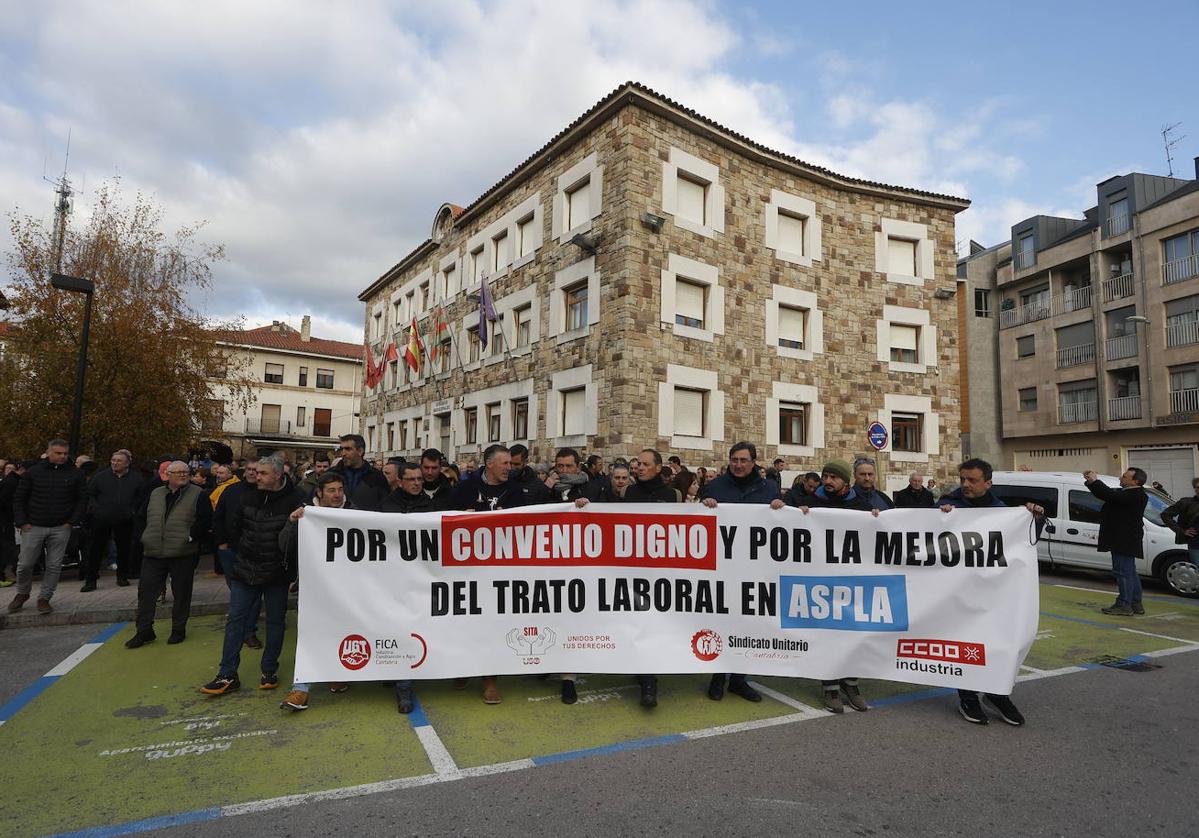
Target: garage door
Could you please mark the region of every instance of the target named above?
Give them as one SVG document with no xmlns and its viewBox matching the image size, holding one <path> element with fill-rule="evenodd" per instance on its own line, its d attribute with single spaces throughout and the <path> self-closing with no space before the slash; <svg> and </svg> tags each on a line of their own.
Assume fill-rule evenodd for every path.
<svg viewBox="0 0 1199 838">
<path fill-rule="evenodd" d="M 1183 498 L 1192 495 L 1191 482 L 1195 476 L 1194 459 L 1194 446 L 1173 448 L 1130 449 L 1128 453 L 1129 466 L 1143 468 L 1148 474 L 1150 483 L 1158 481 L 1173 498 Z"/>
</svg>

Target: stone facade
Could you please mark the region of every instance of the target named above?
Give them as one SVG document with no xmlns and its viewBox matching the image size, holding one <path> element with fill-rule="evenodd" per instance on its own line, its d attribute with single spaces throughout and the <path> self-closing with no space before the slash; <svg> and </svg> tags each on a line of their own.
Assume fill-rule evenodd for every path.
<svg viewBox="0 0 1199 838">
<path fill-rule="evenodd" d="M 432 444 L 460 460 L 496 441 L 528 443 L 536 460 L 551 460 L 554 449 L 565 443 L 612 458 L 648 445 L 679 454 L 689 466 L 720 464 L 734 440 L 754 440 L 764 462 L 783 455 L 790 471 L 817 469 L 823 460 L 868 452 L 865 434 L 871 420 L 907 422 L 900 450 L 884 449 L 880 466 L 903 482 L 912 469 L 947 477 L 961 456 L 957 303 L 933 295 L 938 288 L 954 291 L 954 215 L 968 204 L 960 199 L 852 180 L 769 151 L 635 84 L 617 90 L 464 212 L 448 206 L 429 240 L 365 290 L 367 339 L 377 355 L 393 340 L 403 354 L 407 324 L 416 316 L 427 341 L 439 303 L 455 333 L 450 370 L 438 373 L 426 366 L 415 382 L 395 363 L 380 387 L 364 392 L 363 432 L 373 453 L 411 455 Z M 503 350 L 472 363 L 466 328 L 478 319 L 472 253 L 479 244 L 496 306 L 502 313 Z M 600 200 L 575 201 L 569 192 L 582 176 L 602 185 Z M 528 398 L 528 434 L 518 437 L 511 400 Z M 532 302 L 529 346 L 518 337 L 517 306 Z M 586 315 L 568 310 L 570 290 L 588 291 Z M 536 234 L 520 222 L 533 206 L 540 209 Z M 439 288 L 447 265 L 458 280 Z M 522 257 L 527 239 L 541 243 Z M 791 421 L 780 427 L 780 409 Z"/>
</svg>

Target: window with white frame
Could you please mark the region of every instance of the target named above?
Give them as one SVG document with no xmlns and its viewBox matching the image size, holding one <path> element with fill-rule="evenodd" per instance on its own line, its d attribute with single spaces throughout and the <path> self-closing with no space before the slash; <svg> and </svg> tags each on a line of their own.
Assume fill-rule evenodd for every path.
<svg viewBox="0 0 1199 838">
<path fill-rule="evenodd" d="M 710 237 L 724 232 L 724 189 L 720 182 L 720 172 L 718 166 L 672 146 L 668 161 L 663 162 L 663 193 L 662 206 L 663 212 L 672 216 L 676 226 Z"/>
<path fill-rule="evenodd" d="M 522 348 L 532 345 L 532 304 L 526 304 L 516 308 L 514 312 L 515 332 L 514 348 Z"/>
<path fill-rule="evenodd" d="M 414 317 L 427 310 L 430 301 L 429 292 L 430 285 L 427 280 L 419 285 L 416 300 L 416 307 L 413 313 Z"/>
<path fill-rule="evenodd" d="M 457 291 L 456 264 L 451 264 L 442 268 L 439 275 L 440 293 L 439 299 L 446 300 Z"/>
<path fill-rule="evenodd" d="M 876 270 L 886 275 L 887 281 L 903 284 L 918 285 L 933 279 L 934 255 L 933 243 L 929 236 L 927 226 L 919 223 L 883 218 L 875 235 Z"/>
<path fill-rule="evenodd" d="M 883 319 L 876 321 L 876 329 L 878 345 L 877 360 L 886 362 L 890 371 L 924 373 L 937 364 L 936 327 L 931 324 L 931 316 L 928 310 L 897 306 L 885 305 L 883 311 Z"/>
<path fill-rule="evenodd" d="M 306 427 L 306 406 L 298 406 L 297 409 L 296 423 L 297 427 Z"/>
<path fill-rule="evenodd" d="M 464 433 L 466 444 L 476 444 L 478 441 L 478 411 L 477 407 L 469 407 L 464 409 Z"/>
<path fill-rule="evenodd" d="M 317 368 L 315 385 L 317 389 L 334 389 L 334 370 L 328 369 Z"/>
<path fill-rule="evenodd" d="M 885 394 L 884 407 L 879 413 L 880 421 L 890 429 L 890 436 L 884 450 L 890 452 L 891 462 L 928 462 L 930 456 L 939 454 L 939 416 L 933 411 L 931 398 L 926 396 L 912 396 L 901 394 Z"/>
<path fill-rule="evenodd" d="M 395 434 L 395 422 L 388 422 L 386 425 L 386 450 L 390 451 L 395 450 L 394 440 Z"/>
<path fill-rule="evenodd" d="M 598 426 L 597 391 L 592 376 L 592 364 L 586 364 L 552 374 L 546 396 L 546 432 L 555 446 L 570 445 L 575 446 L 586 445 L 586 437 L 596 435 Z"/>
<path fill-rule="evenodd" d="M 603 177 L 604 167 L 598 163 L 597 154 L 593 152 L 561 174 L 556 180 L 556 190 L 553 202 L 552 236 L 561 243 L 575 234 L 588 231 L 595 218 L 599 216 L 602 209 Z"/>
<path fill-rule="evenodd" d="M 402 419 L 399 423 L 399 450 L 406 450 L 408 447 L 408 423 Z M 390 435 L 391 424 L 389 424 L 388 426 Z M 389 444 L 389 449 L 394 448 Z"/>
<path fill-rule="evenodd" d="M 585 388 L 579 387 L 572 389 L 561 391 L 559 398 L 560 410 L 560 422 L 561 436 L 572 436 L 585 434 Z"/>
<path fill-rule="evenodd" d="M 477 284 L 481 282 L 486 267 L 484 259 L 484 249 L 481 244 L 469 254 L 469 273 L 470 279 L 473 284 Z"/>
<path fill-rule="evenodd" d="M 923 414 L 915 413 L 897 413 L 892 413 L 891 429 L 892 437 L 891 443 L 893 452 L 916 453 L 924 452 L 923 435 Z"/>
<path fill-rule="evenodd" d="M 367 452 L 370 453 L 375 451 L 375 426 L 371 425 L 366 427 L 366 434 Z"/>
<path fill-rule="evenodd" d="M 810 267 L 813 262 L 821 260 L 822 223 L 816 212 L 815 203 L 811 200 L 772 188 L 770 201 L 764 207 L 765 243 L 767 247 L 774 249 L 776 258 L 799 265 Z"/>
<path fill-rule="evenodd" d="M 667 269 L 662 271 L 660 320 L 671 325 L 676 336 L 688 337 L 711 342 L 716 334 L 724 334 L 724 290 L 720 284 L 718 267 L 674 254 L 668 254 Z"/>
<path fill-rule="evenodd" d="M 807 332 L 807 319 L 808 313 L 806 309 L 785 305 L 778 305 L 778 346 L 786 348 L 801 350 L 805 349 L 805 336 Z"/>
<path fill-rule="evenodd" d="M 808 436 L 807 429 L 808 405 L 799 403 L 787 402 L 780 402 L 778 407 L 779 419 L 779 445 L 808 446 Z"/>
<path fill-rule="evenodd" d="M 771 395 L 766 401 L 766 444 L 777 446 L 780 456 L 816 457 L 816 450 L 824 447 L 824 407 L 819 400 L 817 388 L 811 385 L 803 385 L 775 381 Z"/>
<path fill-rule="evenodd" d="M 580 338 L 590 333 L 590 327 L 598 325 L 600 317 L 600 273 L 595 267 L 595 257 L 588 257 L 555 273 L 549 301 L 549 334 L 555 336 L 559 344 Z"/>
<path fill-rule="evenodd" d="M 481 360 L 482 356 L 482 346 L 478 327 L 467 328 L 468 359 L 468 363 L 472 363 Z"/>
<path fill-rule="evenodd" d="M 582 225 L 591 220 L 590 207 L 590 179 L 588 178 L 566 190 L 567 229 L 573 229 Z"/>
<path fill-rule="evenodd" d="M 778 212 L 778 239 L 779 249 L 805 256 L 804 230 L 806 218 L 783 211 Z"/>
<path fill-rule="evenodd" d="M 814 293 L 775 284 L 772 288 L 771 298 L 765 301 L 766 314 L 765 331 L 766 345 L 776 351 L 779 356 L 801 360 L 812 360 L 815 355 L 823 353 L 823 316 L 817 305 L 817 298 Z"/>
<path fill-rule="evenodd" d="M 509 261 L 507 250 L 508 248 L 508 233 L 506 229 L 492 238 L 492 270 L 495 274 L 499 272 L 508 265 Z"/>
<path fill-rule="evenodd" d="M 396 297 L 392 304 L 392 323 L 397 325 L 403 322 L 402 314 L 401 299 Z"/>
<path fill-rule="evenodd" d="M 718 387 L 717 371 L 667 364 L 666 381 L 660 381 L 658 406 L 659 436 L 669 437 L 671 449 L 711 450 L 714 444 L 724 439 L 724 394 Z"/>
<path fill-rule="evenodd" d="M 271 363 L 265 363 L 264 383 L 280 384 L 284 384 L 284 365 Z"/>
<path fill-rule="evenodd" d="M 515 440 L 525 440 L 529 438 L 528 426 L 529 414 L 529 401 L 527 397 L 525 398 L 513 399 L 511 402 L 512 418 L 512 438 Z"/>
<path fill-rule="evenodd" d="M 534 235 L 534 214 L 530 214 L 517 222 L 517 239 L 515 251 L 519 258 L 533 254 L 537 245 L 537 241 Z"/>
<path fill-rule="evenodd" d="M 588 323 L 588 285 L 585 281 L 564 289 L 563 295 L 565 310 L 565 331 L 571 331 L 584 328 Z"/>
<path fill-rule="evenodd" d="M 501 404 L 497 402 L 486 405 L 487 439 L 488 443 L 493 443 L 501 441 Z"/>
<path fill-rule="evenodd" d="M 376 340 L 383 336 L 383 311 L 376 311 L 373 316 L 372 321 L 372 339 Z"/>
</svg>

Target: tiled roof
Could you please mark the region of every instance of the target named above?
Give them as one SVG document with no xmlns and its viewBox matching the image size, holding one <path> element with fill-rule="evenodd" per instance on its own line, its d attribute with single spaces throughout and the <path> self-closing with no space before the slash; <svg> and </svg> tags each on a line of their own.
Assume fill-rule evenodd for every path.
<svg viewBox="0 0 1199 838">
<path fill-rule="evenodd" d="M 281 322 L 278 326 L 269 325 L 247 330 L 218 332 L 218 339 L 224 342 L 286 351 L 308 353 L 340 357 L 349 360 L 362 362 L 364 350 L 361 344 L 312 337 L 309 341 L 303 341 L 299 331 Z"/>
</svg>

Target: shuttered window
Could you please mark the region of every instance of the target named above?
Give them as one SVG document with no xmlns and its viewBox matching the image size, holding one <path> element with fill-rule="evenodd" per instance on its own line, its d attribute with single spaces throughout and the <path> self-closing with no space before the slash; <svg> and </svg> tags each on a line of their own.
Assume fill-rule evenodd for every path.
<svg viewBox="0 0 1199 838">
<path fill-rule="evenodd" d="M 681 279 L 677 279 L 675 284 L 676 302 L 676 324 L 699 328 L 704 328 L 705 316 L 706 286 Z"/>
<path fill-rule="evenodd" d="M 567 209 L 567 230 L 572 229 L 591 219 L 590 178 L 566 193 Z"/>
<path fill-rule="evenodd" d="M 918 345 L 919 339 L 919 327 L 905 324 L 890 324 L 890 359 L 895 362 L 918 363 L 919 359 Z"/>
<path fill-rule="evenodd" d="M 677 180 L 677 199 L 676 204 L 677 214 L 695 221 L 701 224 L 705 224 L 705 202 L 707 185 L 680 175 Z"/>
<path fill-rule="evenodd" d="M 807 311 L 801 309 L 780 305 L 778 309 L 778 346 L 796 349 L 803 349 L 805 345 Z"/>
<path fill-rule="evenodd" d="M 777 215 L 778 233 L 778 249 L 793 254 L 804 255 L 804 227 L 806 220 L 802 217 L 779 211 Z"/>
<path fill-rule="evenodd" d="M 888 238 L 888 272 L 905 276 L 917 277 L 916 264 L 916 242 L 909 240 L 893 238 Z"/>
<path fill-rule="evenodd" d="M 705 405 L 706 395 L 705 391 L 676 388 L 674 394 L 674 434 L 683 436 L 700 437 L 705 437 Z"/>
<path fill-rule="evenodd" d="M 571 390 L 561 392 L 562 432 L 563 436 L 581 435 L 585 433 L 585 388 Z"/>
</svg>

